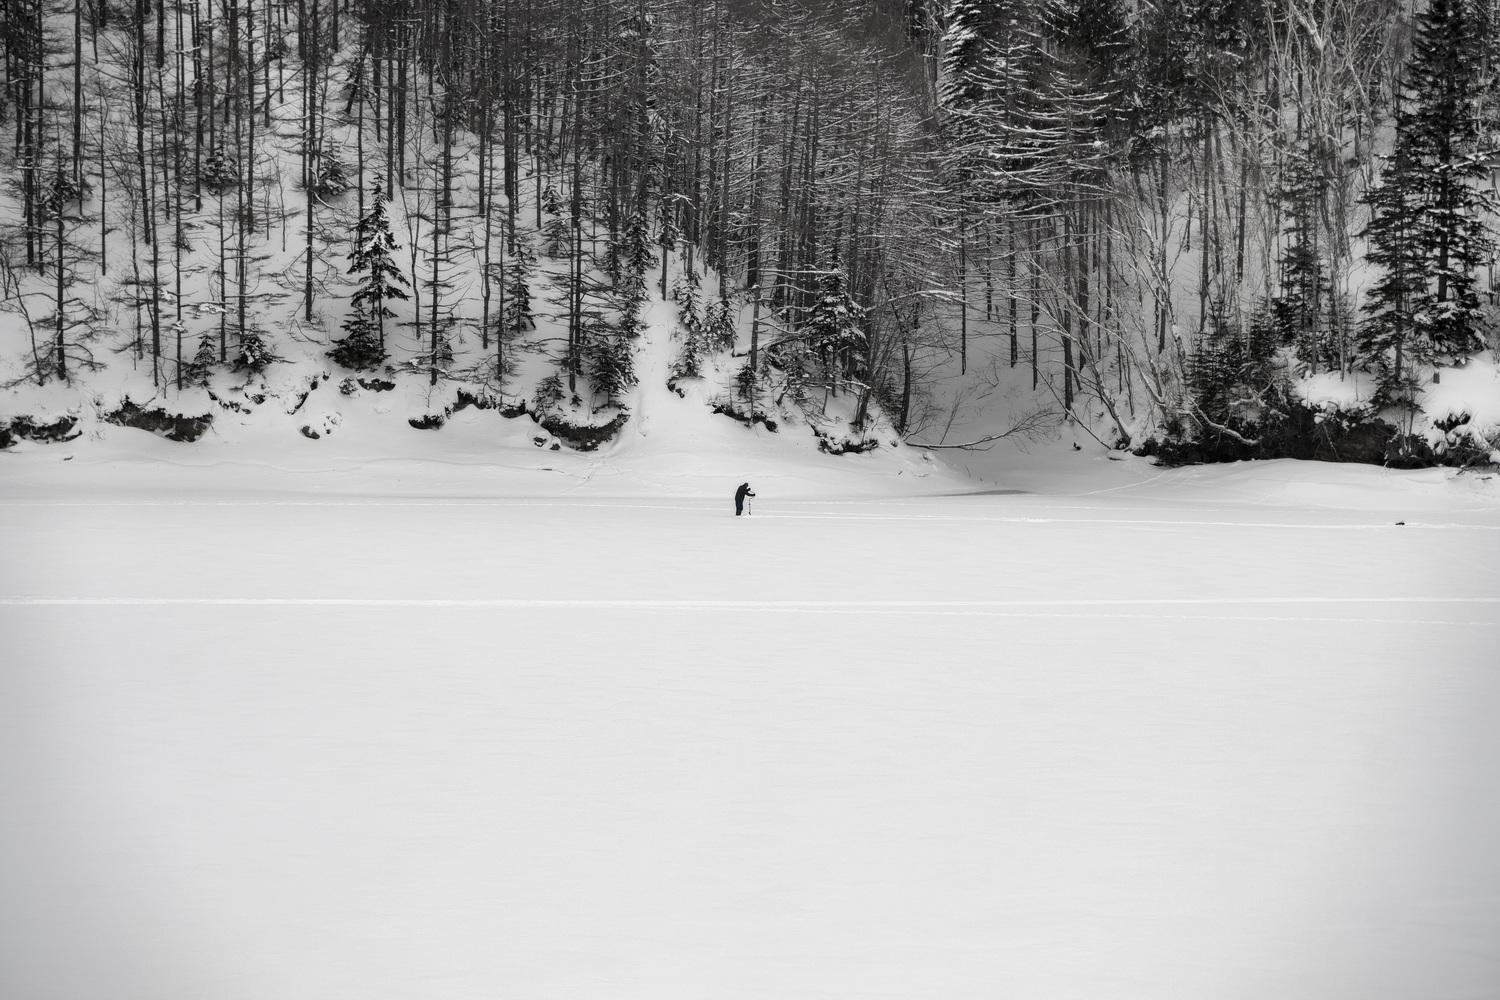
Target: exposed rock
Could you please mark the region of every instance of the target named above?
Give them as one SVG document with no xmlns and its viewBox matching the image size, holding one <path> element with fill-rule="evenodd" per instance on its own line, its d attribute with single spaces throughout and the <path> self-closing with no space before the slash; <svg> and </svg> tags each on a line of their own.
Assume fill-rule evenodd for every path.
<svg viewBox="0 0 1500 1000">
<path fill-rule="evenodd" d="M 815 431 L 818 441 L 819 450 L 829 455 L 862 454 L 880 448 L 879 440 L 872 438 L 862 441 L 855 441 L 835 439 L 826 435 L 821 432 Z"/>
<path fill-rule="evenodd" d="M 533 415 L 539 425 L 557 438 L 579 451 L 592 451 L 616 437 L 629 420 L 630 412 L 623 409 L 617 416 L 606 424 L 596 425 L 585 425 L 573 424 L 555 415 Z M 552 450 L 558 450 L 555 445 Z"/>
<path fill-rule="evenodd" d="M 756 423 L 762 424 L 767 430 L 773 433 L 778 432 L 778 425 L 776 421 L 768 417 L 764 412 L 756 411 L 752 416 L 741 410 L 732 402 L 722 402 L 714 405 L 713 409 L 714 413 L 728 416 L 748 426 L 752 426 Z"/>
<path fill-rule="evenodd" d="M 39 423 L 29 416 L 22 416 L 11 419 L 7 428 L 0 424 L 0 448 L 10 447 L 17 438 L 47 443 L 66 442 L 81 436 L 82 431 L 74 431 L 78 419 L 73 416 L 63 416 L 49 423 Z"/>
<path fill-rule="evenodd" d="M 450 410 L 450 414 L 471 407 L 483 410 L 493 410 L 508 418 L 515 418 L 528 413 L 526 400 L 522 399 L 513 404 L 507 402 L 504 396 L 496 396 L 482 390 L 469 391 L 461 388 L 456 392 L 456 401 Z"/>
<path fill-rule="evenodd" d="M 118 409 L 104 416 L 105 421 L 112 424 L 146 430 L 173 441 L 186 442 L 197 441 L 210 427 L 214 418 L 211 413 L 195 416 L 170 413 L 162 408 L 146 410 L 126 398 Z"/>
<path fill-rule="evenodd" d="M 449 412 L 457 412 L 471 407 L 481 410 L 496 410 L 500 408 L 500 403 L 495 397 L 482 391 L 470 392 L 464 389 L 458 389 L 456 396 L 456 401 Z"/>
</svg>

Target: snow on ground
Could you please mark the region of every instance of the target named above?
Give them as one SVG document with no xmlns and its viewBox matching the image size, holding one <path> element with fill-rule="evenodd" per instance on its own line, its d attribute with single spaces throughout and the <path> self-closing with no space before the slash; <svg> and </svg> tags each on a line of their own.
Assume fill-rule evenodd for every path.
<svg viewBox="0 0 1500 1000">
<path fill-rule="evenodd" d="M 1500 570 L 1500 507 L 1493 478 L 1282 462 L 1170 471 L 1089 451 L 965 454 L 972 481 L 903 450 L 828 459 L 802 439 L 750 430 L 662 390 L 640 400 L 622 441 L 593 456 L 532 448 L 521 421 L 466 409 L 440 432 L 416 432 L 350 406 L 338 434 L 317 442 L 270 423 L 185 446 L 115 427 L 61 446 L 22 445 L 0 456 L 0 996 L 10 1000 L 304 1000 L 515 997 L 650 1000 L 862 997 L 1297 1000 L 1495 997 L 1500 991 Z M 746 478 L 759 492 L 752 517 L 734 519 L 729 495 Z"/>
</svg>

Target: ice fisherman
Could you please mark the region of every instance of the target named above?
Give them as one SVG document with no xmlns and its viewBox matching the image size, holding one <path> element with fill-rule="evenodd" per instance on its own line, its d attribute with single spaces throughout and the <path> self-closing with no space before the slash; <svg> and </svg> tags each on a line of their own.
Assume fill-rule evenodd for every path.
<svg viewBox="0 0 1500 1000">
<path fill-rule="evenodd" d="M 741 484 L 735 494 L 735 512 L 736 516 L 742 516 L 747 497 L 753 497 L 757 495 L 751 490 L 750 484 L 747 482 Z"/>
</svg>

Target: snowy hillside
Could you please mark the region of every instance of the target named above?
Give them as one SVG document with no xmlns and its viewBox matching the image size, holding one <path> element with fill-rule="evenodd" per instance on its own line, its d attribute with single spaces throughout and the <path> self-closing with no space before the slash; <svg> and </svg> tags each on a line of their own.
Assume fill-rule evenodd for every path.
<svg viewBox="0 0 1500 1000">
<path fill-rule="evenodd" d="M 709 264 L 710 250 L 675 235 L 671 199 L 661 194 L 662 229 L 650 236 L 609 194 L 605 160 L 529 133 L 525 149 L 497 148 L 493 135 L 454 112 L 360 80 L 375 27 L 351 36 L 319 66 L 291 54 L 325 35 L 294 22 L 228 27 L 246 49 L 219 52 L 220 64 L 176 61 L 178 101 L 192 72 L 194 100 L 203 86 L 249 87 L 248 104 L 226 92 L 222 110 L 197 104 L 198 134 L 182 133 L 182 118 L 128 117 L 113 103 L 134 71 L 132 38 L 100 18 L 87 25 L 95 56 L 67 78 L 74 65 L 62 51 L 49 54 L 42 71 L 48 104 L 61 107 L 70 82 L 82 114 L 71 179 L 55 149 L 57 175 L 45 204 L 36 204 L 35 176 L 21 159 L 7 164 L 23 182 L 0 193 L 5 262 L 0 333 L 0 450 L 27 442 L 76 442 L 74 449 L 142 430 L 185 445 L 168 453 L 189 464 L 218 449 L 307 449 L 299 436 L 335 456 L 340 438 L 362 437 L 365 456 L 409 453 L 469 406 L 486 413 L 492 459 L 530 448 L 592 451 L 621 432 L 665 434 L 668 411 L 680 434 L 703 434 L 698 408 L 759 429 L 835 452 L 899 447 L 899 437 L 863 382 L 836 374 L 828 384 L 801 381 L 804 348 L 785 323 Z M 58 10 L 38 23 L 59 39 L 75 25 Z M 185 46 L 201 29 L 180 19 L 167 31 Z M 673 407 L 661 397 L 669 384 L 694 406 Z M 151 132 L 137 163 L 120 157 Z M 432 96 L 434 69 L 412 66 Z M 785 341 L 774 369 L 767 352 L 778 335 Z M 264 80 L 235 61 L 254 65 L 259 44 Z M 389 134 L 381 139 L 381 93 Z"/>
<path fill-rule="evenodd" d="M 1491 464 L 1499 437 L 1492 139 L 1498 128 L 1486 6 L 1465 2 L 1409 12 L 1379 0 L 1344 0 L 1303 24 L 1236 7 L 1212 31 L 1175 8 L 1127 18 L 1116 3 L 1050 18 L 981 4 L 701 4 L 667 0 L 482 5 L 401 0 L 402 17 L 362 0 L 190 3 L 117 11 L 105 5 L 26 0 L 3 20 L 5 113 L 16 125 L 0 164 L 0 447 L 134 426 L 181 440 L 267 419 L 319 441 L 339 434 L 344 411 L 325 402 L 304 414 L 312 384 L 395 395 L 373 406 L 433 430 L 467 399 L 542 426 L 545 447 L 593 447 L 628 423 L 642 324 L 678 337 L 666 374 L 722 416 L 817 438 L 827 450 L 999 440 L 1136 451 L 1172 464 L 1283 456 L 1399 466 Z M 1467 81 L 1446 98 L 1434 80 Z"/>
</svg>

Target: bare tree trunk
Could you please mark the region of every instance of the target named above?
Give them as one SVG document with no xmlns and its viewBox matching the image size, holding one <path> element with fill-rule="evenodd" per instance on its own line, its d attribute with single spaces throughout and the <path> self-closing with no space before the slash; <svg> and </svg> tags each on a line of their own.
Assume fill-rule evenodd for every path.
<svg viewBox="0 0 1500 1000">
<path fill-rule="evenodd" d="M 960 289 L 960 373 L 965 373 L 967 367 L 968 309 L 967 241 L 966 220 L 966 206 L 960 194 L 958 226 L 959 252 L 958 263 L 958 278 Z"/>
<path fill-rule="evenodd" d="M 83 114 L 82 99 L 82 67 L 83 57 L 82 34 L 82 0 L 74 0 L 74 46 L 73 101 L 73 139 L 72 158 L 74 187 L 81 195 L 83 183 L 82 162 L 83 158 L 82 147 Z"/>
</svg>

